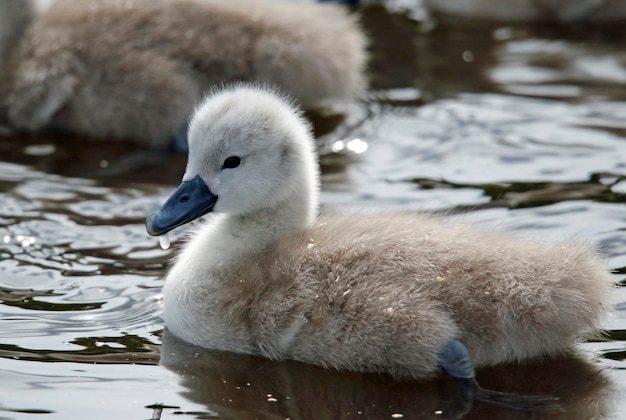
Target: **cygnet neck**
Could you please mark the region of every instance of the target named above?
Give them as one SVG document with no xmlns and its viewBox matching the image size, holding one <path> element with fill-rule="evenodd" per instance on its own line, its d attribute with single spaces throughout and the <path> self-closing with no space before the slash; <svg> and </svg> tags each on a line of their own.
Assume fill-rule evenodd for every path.
<svg viewBox="0 0 626 420">
<path fill-rule="evenodd" d="M 227 214 L 223 221 L 232 235 L 237 238 L 241 238 L 245 248 L 251 251 L 263 249 L 275 241 L 287 235 L 298 232 L 311 226 L 318 217 L 318 203 L 319 187 L 317 163 L 314 157 L 309 157 L 299 168 L 298 173 L 293 174 L 292 187 L 279 200 L 252 212 Z"/>
</svg>

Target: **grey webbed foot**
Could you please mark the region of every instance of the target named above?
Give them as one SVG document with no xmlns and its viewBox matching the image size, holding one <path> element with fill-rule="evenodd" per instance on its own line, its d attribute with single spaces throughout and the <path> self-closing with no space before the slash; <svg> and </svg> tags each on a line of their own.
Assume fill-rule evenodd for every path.
<svg viewBox="0 0 626 420">
<path fill-rule="evenodd" d="M 456 398 L 443 413 L 444 418 L 461 418 L 472 409 L 474 402 L 479 402 L 519 411 L 538 412 L 555 412 L 563 410 L 556 397 L 544 395 L 522 395 L 495 391 L 481 388 L 475 379 L 475 371 L 466 347 L 458 340 L 451 340 L 442 350 L 440 354 L 440 367 L 456 381 Z"/>
<path fill-rule="evenodd" d="M 474 379 L 475 395 L 474 401 L 493 405 L 512 410 L 532 412 L 541 412 L 545 413 L 552 412 L 560 412 L 564 411 L 559 402 L 559 398 L 548 395 L 522 395 L 514 393 L 506 393 L 493 390 L 483 389 Z"/>
</svg>

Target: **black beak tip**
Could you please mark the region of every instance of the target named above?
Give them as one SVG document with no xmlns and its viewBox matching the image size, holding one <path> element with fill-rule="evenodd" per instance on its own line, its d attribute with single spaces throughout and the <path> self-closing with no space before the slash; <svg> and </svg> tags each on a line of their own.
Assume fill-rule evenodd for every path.
<svg viewBox="0 0 626 420">
<path fill-rule="evenodd" d="M 145 222 L 146 229 L 148 233 L 152 236 L 158 236 L 162 234 L 163 232 L 164 231 L 157 226 L 158 215 L 158 211 L 153 213 L 148 216 Z"/>
</svg>

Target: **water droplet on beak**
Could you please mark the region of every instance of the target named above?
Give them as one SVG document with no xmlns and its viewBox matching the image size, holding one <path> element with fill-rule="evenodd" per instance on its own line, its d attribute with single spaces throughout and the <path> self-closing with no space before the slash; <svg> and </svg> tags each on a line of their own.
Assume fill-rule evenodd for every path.
<svg viewBox="0 0 626 420">
<path fill-rule="evenodd" d="M 165 249 L 169 249 L 170 245 L 170 241 L 169 237 L 167 233 L 164 234 L 159 236 L 160 245 L 162 249 L 167 250 Z"/>
</svg>

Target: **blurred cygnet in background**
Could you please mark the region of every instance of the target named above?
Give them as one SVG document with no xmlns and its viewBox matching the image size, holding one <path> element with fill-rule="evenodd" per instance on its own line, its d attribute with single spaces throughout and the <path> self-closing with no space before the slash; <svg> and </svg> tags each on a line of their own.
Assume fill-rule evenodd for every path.
<svg viewBox="0 0 626 420">
<path fill-rule="evenodd" d="M 363 91 L 366 83 L 363 71 L 366 58 L 364 37 L 354 19 L 342 7 L 334 5 L 270 0 L 63 0 L 32 3 L 21 0 L 2 0 L 0 6 L 0 114 L 13 129 L 32 131 L 58 129 L 91 137 L 127 139 L 154 146 L 166 145 L 177 135 L 185 140 L 187 120 L 194 106 L 211 87 L 236 80 L 257 81 L 276 86 L 296 99 L 306 109 L 322 108 L 328 104 L 349 103 Z"/>
</svg>

